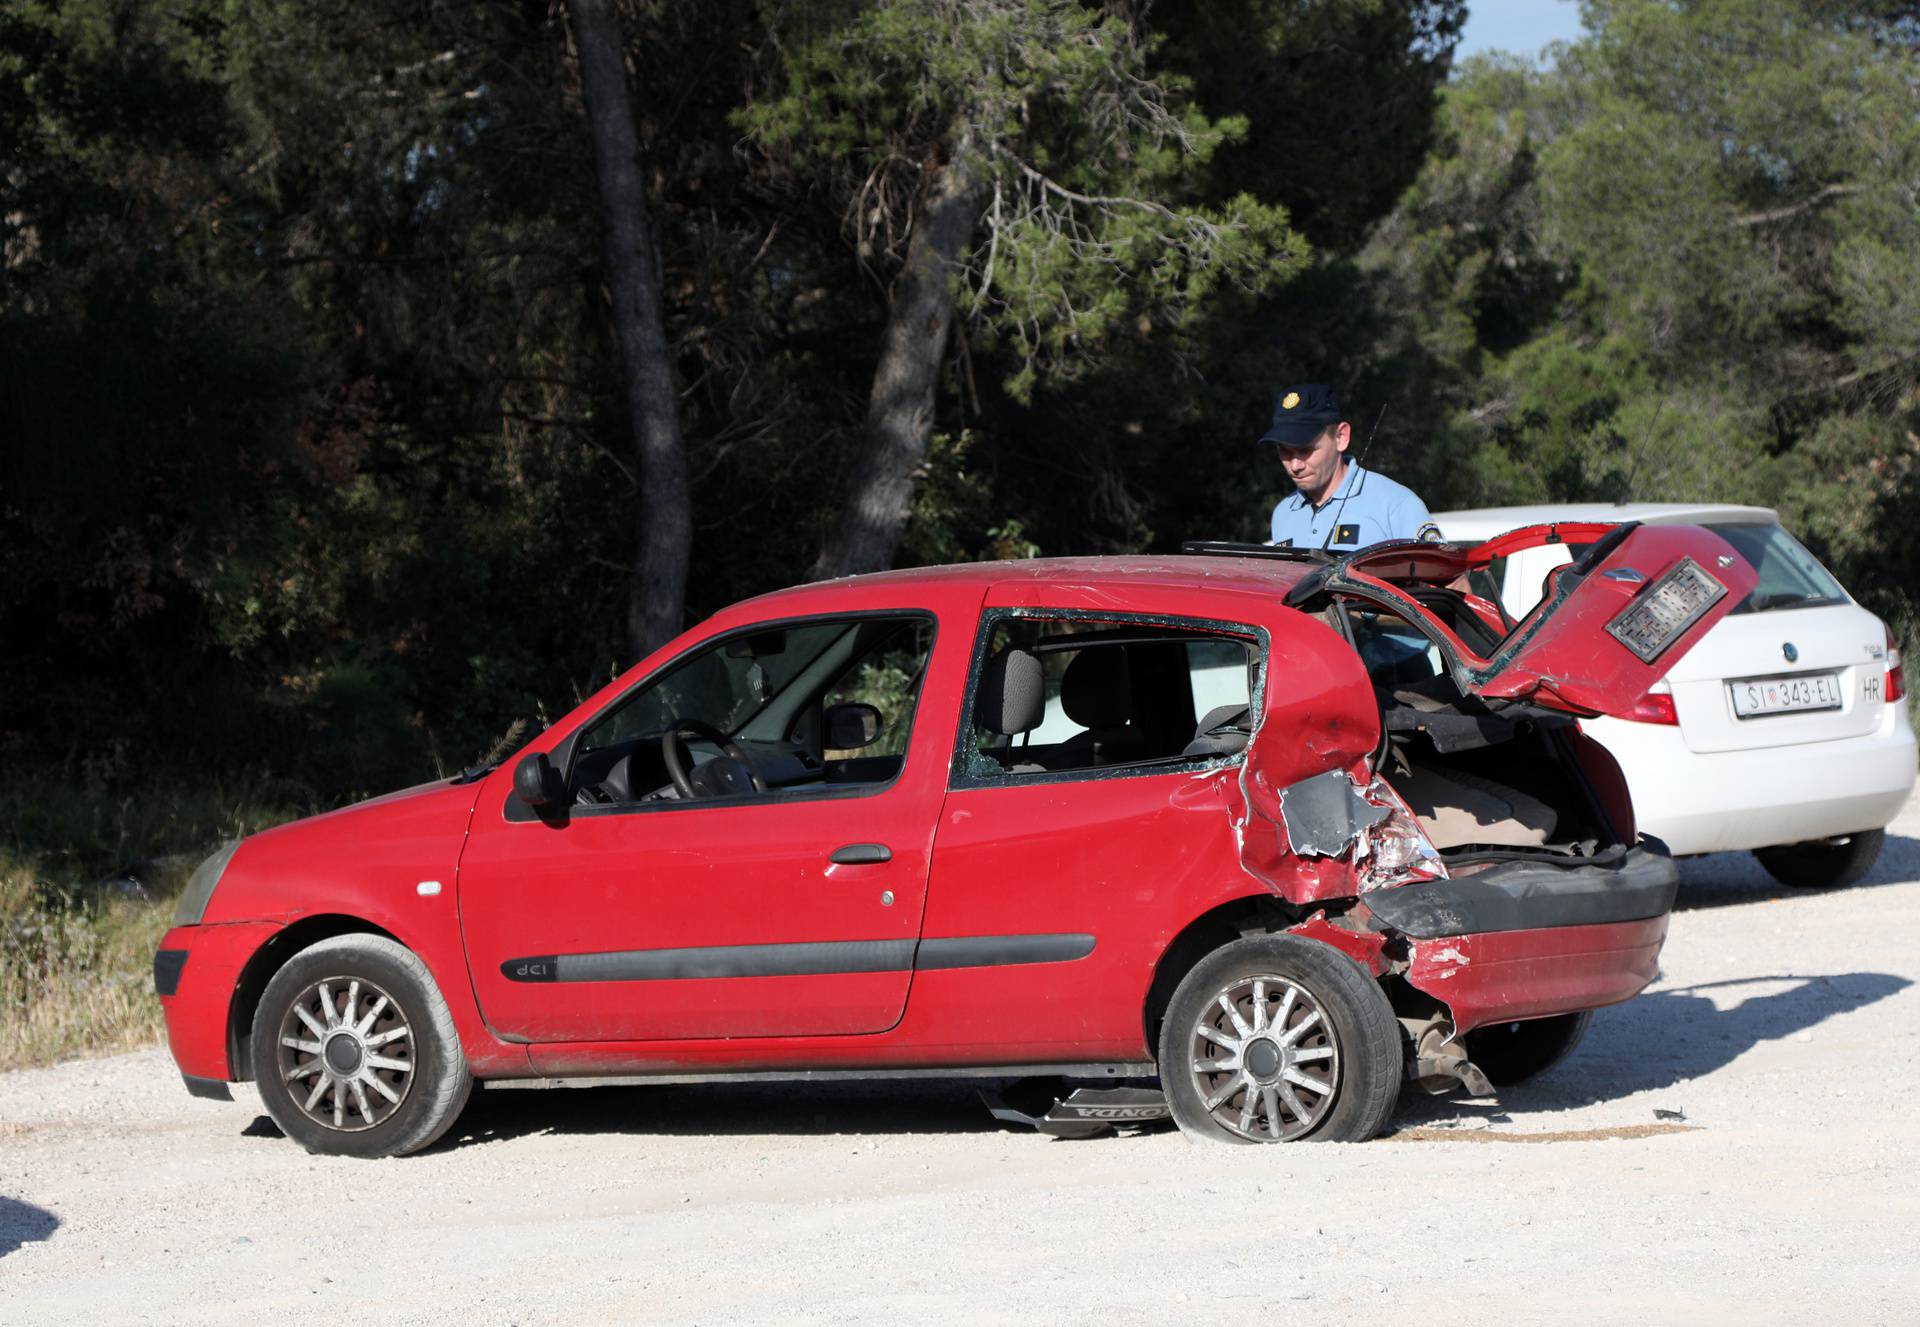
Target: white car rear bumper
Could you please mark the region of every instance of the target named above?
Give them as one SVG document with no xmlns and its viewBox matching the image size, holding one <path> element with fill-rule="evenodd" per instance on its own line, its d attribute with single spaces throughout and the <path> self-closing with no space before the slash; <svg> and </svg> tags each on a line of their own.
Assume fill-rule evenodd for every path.
<svg viewBox="0 0 1920 1327">
<path fill-rule="evenodd" d="M 1879 729 L 1860 737 L 1741 751 L 1698 753 L 1688 750 L 1678 727 L 1602 718 L 1583 722 L 1583 729 L 1612 752 L 1626 774 L 1640 831 L 1664 839 L 1675 855 L 1750 849 L 1881 828 L 1892 820 L 1911 793 L 1916 779 L 1916 744 L 1904 700 L 1890 707 Z"/>
</svg>

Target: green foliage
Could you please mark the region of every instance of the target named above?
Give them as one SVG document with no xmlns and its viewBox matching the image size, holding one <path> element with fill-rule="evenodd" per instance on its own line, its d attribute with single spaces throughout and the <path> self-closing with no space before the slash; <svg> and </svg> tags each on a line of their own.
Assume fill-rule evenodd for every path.
<svg viewBox="0 0 1920 1327">
<path fill-rule="evenodd" d="M 976 241 L 954 277 L 976 346 L 985 353 L 1004 346 L 1014 361 L 1003 388 L 1015 402 L 1029 403 L 1039 382 L 1087 373 L 1116 331 L 1142 316 L 1196 317 L 1223 283 L 1256 292 L 1268 289 L 1300 267 L 1307 249 L 1279 206 L 1239 191 L 1210 206 L 1197 197 L 1218 148 L 1247 133 L 1244 117 L 1207 117 L 1193 99 L 1193 80 L 1151 65 L 1156 40 L 1121 14 L 1068 0 L 898 0 L 886 5 L 791 4 L 775 25 L 774 94 L 740 108 L 735 117 L 779 173 L 821 179 L 863 266 L 887 268 L 903 257 L 913 226 L 937 179 L 965 176 L 978 220 Z"/>
<path fill-rule="evenodd" d="M 0 591 L 0 749 L 23 782 L 128 796 L 217 770 L 256 769 L 299 782 L 319 805 L 461 767 L 496 745 L 512 723 L 542 724 L 625 665 L 621 611 L 635 542 L 631 445 L 593 226 L 594 182 L 564 25 L 551 6 L 423 6 L 415 0 L 23 0 L 0 8 L 0 549 L 12 574 Z M 660 2 L 629 6 L 636 98 L 695 490 L 693 615 L 793 579 L 834 517 L 840 468 L 861 423 L 885 297 L 924 178 L 964 146 L 982 164 L 982 214 L 961 296 L 971 330 L 956 346 L 901 556 L 917 561 L 1130 547 L 1191 532 L 1196 487 L 1234 489 L 1239 428 L 1212 428 L 1196 371 L 1272 313 L 1306 249 L 1284 217 L 1302 172 L 1226 168 L 1227 154 L 1306 105 L 1219 56 L 1225 30 L 1171 13 L 1049 1 L 752 4 Z M 1353 0 L 1321 7 L 1247 1 L 1239 25 L 1300 69 L 1354 78 L 1361 50 L 1382 69 L 1435 68 L 1414 46 L 1449 5 Z M 1369 141 L 1424 141 L 1416 96 Z M 1224 450 L 1211 472 L 1170 443 L 1191 428 Z M 1351 219 L 1366 210 L 1320 180 L 1310 207 Z M 1265 389 L 1222 377 L 1217 408 L 1231 417 Z"/>
</svg>

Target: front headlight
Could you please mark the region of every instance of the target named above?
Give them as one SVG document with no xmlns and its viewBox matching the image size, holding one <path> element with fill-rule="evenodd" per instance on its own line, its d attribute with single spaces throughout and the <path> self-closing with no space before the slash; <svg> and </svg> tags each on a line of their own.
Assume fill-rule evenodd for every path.
<svg viewBox="0 0 1920 1327">
<path fill-rule="evenodd" d="M 241 840 L 236 839 L 227 843 L 201 863 L 193 872 L 178 902 L 173 919 L 174 926 L 196 925 L 200 923 L 217 883 L 240 844 Z"/>
</svg>

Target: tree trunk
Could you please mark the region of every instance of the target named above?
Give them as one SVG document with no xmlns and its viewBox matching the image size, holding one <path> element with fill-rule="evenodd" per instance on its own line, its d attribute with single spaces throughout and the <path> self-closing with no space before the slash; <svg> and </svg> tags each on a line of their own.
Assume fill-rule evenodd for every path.
<svg viewBox="0 0 1920 1327">
<path fill-rule="evenodd" d="M 889 568 L 910 511 L 918 471 L 929 448 L 938 376 L 956 307 L 949 274 L 971 237 L 982 207 L 983 189 L 970 158 L 971 140 L 963 136 L 909 242 L 906 264 L 897 283 L 870 395 L 859 462 L 847 487 L 842 517 L 812 570 L 816 579 Z"/>
<path fill-rule="evenodd" d="M 612 0 L 568 0 L 599 181 L 604 256 L 637 460 L 636 547 L 629 586 L 627 632 L 637 658 L 650 652 L 681 631 L 691 542 L 690 494 L 673 371 L 662 318 L 660 283 L 626 76 L 623 38 Z"/>
</svg>

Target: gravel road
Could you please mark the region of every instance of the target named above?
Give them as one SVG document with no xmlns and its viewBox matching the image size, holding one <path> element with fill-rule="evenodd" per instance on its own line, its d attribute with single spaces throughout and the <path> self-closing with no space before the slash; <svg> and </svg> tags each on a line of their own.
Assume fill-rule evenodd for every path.
<svg viewBox="0 0 1920 1327">
<path fill-rule="evenodd" d="M 1920 1202 L 1912 1177 L 1920 1172 L 1920 799 L 1893 826 L 1881 865 L 1862 885 L 1826 895 L 1781 891 L 1744 855 L 1688 861 L 1660 981 L 1634 1003 L 1601 1013 L 1574 1059 L 1497 1101 L 1403 1099 L 1393 1135 L 1367 1145 L 1197 1146 L 1166 1130 L 1069 1143 L 997 1126 L 964 1083 L 815 1087 L 673 1087 L 479 1093 L 451 1138 L 420 1158 L 374 1163 L 310 1157 L 282 1138 L 250 1099 L 235 1106 L 189 1099 L 161 1049 L 0 1076 L 0 1323 L 256 1323 L 269 1319 L 379 1323 L 766 1322 L 1206 1323 L 1285 1312 L 1310 1321 L 1912 1322 L 1920 1317 Z"/>
</svg>

